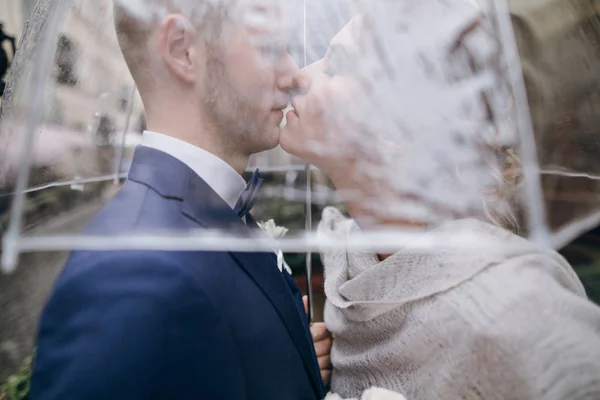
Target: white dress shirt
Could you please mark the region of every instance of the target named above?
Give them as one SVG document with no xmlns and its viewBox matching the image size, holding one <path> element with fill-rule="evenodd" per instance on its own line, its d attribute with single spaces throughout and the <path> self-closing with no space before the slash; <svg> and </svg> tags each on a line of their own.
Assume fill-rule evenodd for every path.
<svg viewBox="0 0 600 400">
<path fill-rule="evenodd" d="M 141 145 L 161 151 L 168 154 L 177 159 L 186 165 L 200 177 L 233 209 L 242 193 L 246 187 L 246 182 L 243 177 L 228 164 L 218 157 L 207 151 L 183 141 L 160 133 L 149 131 L 144 131 Z"/>
<path fill-rule="evenodd" d="M 207 151 L 188 143 L 161 133 L 149 131 L 144 131 L 141 144 L 143 146 L 150 147 L 168 154 L 185 164 L 201 178 L 233 209 L 241 195 L 246 188 L 247 184 L 243 177 L 228 164 L 218 157 Z M 291 275 L 291 271 L 284 261 L 282 252 L 275 252 L 277 256 L 277 262 L 280 273 L 285 266 Z M 245 217 L 241 220 L 246 223 Z"/>
</svg>

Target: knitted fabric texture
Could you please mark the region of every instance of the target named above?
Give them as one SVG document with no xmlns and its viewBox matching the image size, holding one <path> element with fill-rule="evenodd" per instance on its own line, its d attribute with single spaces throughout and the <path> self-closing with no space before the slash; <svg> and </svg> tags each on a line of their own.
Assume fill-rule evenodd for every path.
<svg viewBox="0 0 600 400">
<path fill-rule="evenodd" d="M 515 400 L 534 399 L 557 400 L 600 399 L 600 309 L 587 300 L 583 287 L 571 267 L 557 253 L 537 248 L 528 241 L 500 228 L 475 220 L 457 220 L 431 230 L 433 234 L 475 233 L 488 243 L 497 243 L 497 247 L 481 249 L 474 242 L 470 250 L 446 248 L 434 251 L 402 250 L 380 263 L 375 254 L 338 251 L 322 255 L 325 267 L 325 322 L 335 338 L 330 357 L 333 365 L 332 392 L 347 398 L 358 398 L 366 389 L 375 386 L 402 393 L 409 400 L 458 399 Z M 360 229 L 353 221 L 345 218 L 337 209 L 327 208 L 319 225 L 319 232 L 337 235 L 342 240 Z"/>
</svg>

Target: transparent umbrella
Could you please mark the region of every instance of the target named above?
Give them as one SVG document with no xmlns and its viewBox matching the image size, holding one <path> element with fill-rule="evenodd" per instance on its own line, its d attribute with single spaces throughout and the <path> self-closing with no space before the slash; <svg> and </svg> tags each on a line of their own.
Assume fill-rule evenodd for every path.
<svg viewBox="0 0 600 400">
<path fill-rule="evenodd" d="M 342 154 L 357 144 L 364 155 L 363 170 L 388 182 L 399 200 L 380 203 L 373 199 L 371 206 L 391 218 L 422 218 L 433 225 L 454 218 L 476 218 L 488 221 L 510 216 L 516 231 L 543 246 L 557 247 L 598 223 L 596 153 L 584 138 L 575 145 L 566 135 L 557 140 L 560 129 L 548 128 L 547 115 L 558 115 L 537 101 L 530 104 L 539 73 L 526 66 L 547 61 L 527 57 L 528 34 L 546 37 L 550 55 L 558 52 L 552 45 L 555 37 L 542 30 L 530 30 L 529 11 L 500 0 L 467 1 L 455 10 L 431 17 L 437 2 L 420 2 L 412 8 L 386 1 L 355 2 L 305 0 L 290 12 L 296 46 L 290 50 L 300 67 L 322 59 L 332 37 L 355 15 L 376 23 L 368 27 L 370 34 L 358 39 L 361 58 L 351 61 L 354 73 L 371 88 L 367 105 L 360 97 L 353 102 L 354 120 L 372 134 L 356 133 L 347 148 L 329 146 L 322 150 Z M 308 253 L 306 264 L 310 282 L 311 254 L 334 248 L 390 252 L 408 246 L 427 249 L 441 244 L 485 248 L 475 237 L 432 237 L 426 232 L 387 229 L 363 231 L 343 241 L 315 233 L 313 222 L 324 205 L 340 204 L 340 196 L 321 172 L 277 148 L 254 156 L 249 166 L 271 174 L 255 210 L 262 221 L 282 212 L 285 216 L 274 222 L 289 226 L 290 233 L 278 239 L 240 237 L 229 231 L 188 230 L 163 232 L 138 232 L 121 237 L 85 236 L 74 227 L 55 227 L 42 233 L 25 231 L 26 223 L 37 215 L 29 194 L 57 189 L 75 191 L 70 209 L 107 202 L 123 180 L 144 126 L 143 106 L 116 42 L 109 1 L 40 1 L 29 23 L 12 70 L 3 102 L 0 138 L 2 197 L 12 199 L 12 210 L 3 233 L 2 262 L 4 272 L 14 270 L 20 252 L 71 250 L 76 248 L 252 251 L 278 249 L 293 253 Z M 583 86 L 582 68 L 587 78 L 585 99 L 595 102 L 598 81 L 589 77 L 593 68 L 577 62 L 569 67 L 573 81 L 552 88 L 552 93 L 564 93 L 564 103 L 572 100 L 565 87 Z M 584 113 L 585 127 L 572 128 L 587 132 L 598 124 L 591 111 L 582 106 L 561 118 L 572 123 L 574 113 Z M 337 109 L 330 104 L 331 121 L 343 125 Z M 582 183 L 585 197 L 570 189 L 570 182 Z M 512 194 L 506 194 L 506 171 L 510 172 Z M 481 12 L 485 15 L 482 25 L 470 25 Z M 573 144 L 567 152 L 561 139 Z M 592 48 L 588 59 L 598 59 Z M 573 18 L 585 19 L 585 10 Z"/>
</svg>

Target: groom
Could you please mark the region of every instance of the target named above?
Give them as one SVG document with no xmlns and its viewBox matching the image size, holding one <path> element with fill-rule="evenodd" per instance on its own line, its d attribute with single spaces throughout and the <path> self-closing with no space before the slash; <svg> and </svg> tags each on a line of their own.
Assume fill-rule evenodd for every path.
<svg viewBox="0 0 600 400">
<path fill-rule="evenodd" d="M 273 253 L 129 251 L 77 251 L 72 254 L 56 284 L 41 319 L 32 382 L 32 398 L 37 400 L 228 399 L 320 399 L 325 396 L 318 362 L 325 366 L 328 354 L 318 360 L 315 345 L 321 354 L 329 352 L 329 340 L 313 342 L 299 291 L 287 273 L 279 270 Z M 279 124 L 291 90 L 296 67 L 274 27 L 281 26 L 278 11 L 260 7 L 262 25 L 246 26 L 236 19 L 252 10 L 229 10 L 215 2 L 196 0 L 146 0 L 148 8 L 161 2 L 155 15 L 144 15 L 144 9 L 129 9 L 134 2 L 123 1 L 115 6 L 115 22 L 121 48 L 144 103 L 148 128 L 134 156 L 128 179 L 121 190 L 87 227 L 86 235 L 123 236 L 150 233 L 166 234 L 213 228 L 248 234 L 257 227 L 250 214 L 253 186 L 248 192 L 242 176 L 251 154 L 276 147 L 279 137 Z"/>
</svg>

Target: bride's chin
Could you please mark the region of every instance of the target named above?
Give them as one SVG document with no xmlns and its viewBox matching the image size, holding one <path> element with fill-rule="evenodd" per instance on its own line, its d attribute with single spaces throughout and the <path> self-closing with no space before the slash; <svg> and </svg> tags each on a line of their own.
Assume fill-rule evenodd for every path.
<svg viewBox="0 0 600 400">
<path fill-rule="evenodd" d="M 288 125 L 281 130 L 279 138 L 281 148 L 286 152 L 296 157 L 302 158 L 303 152 L 301 147 L 303 142 L 302 137 L 302 133 L 297 125 L 293 127 Z"/>
</svg>

